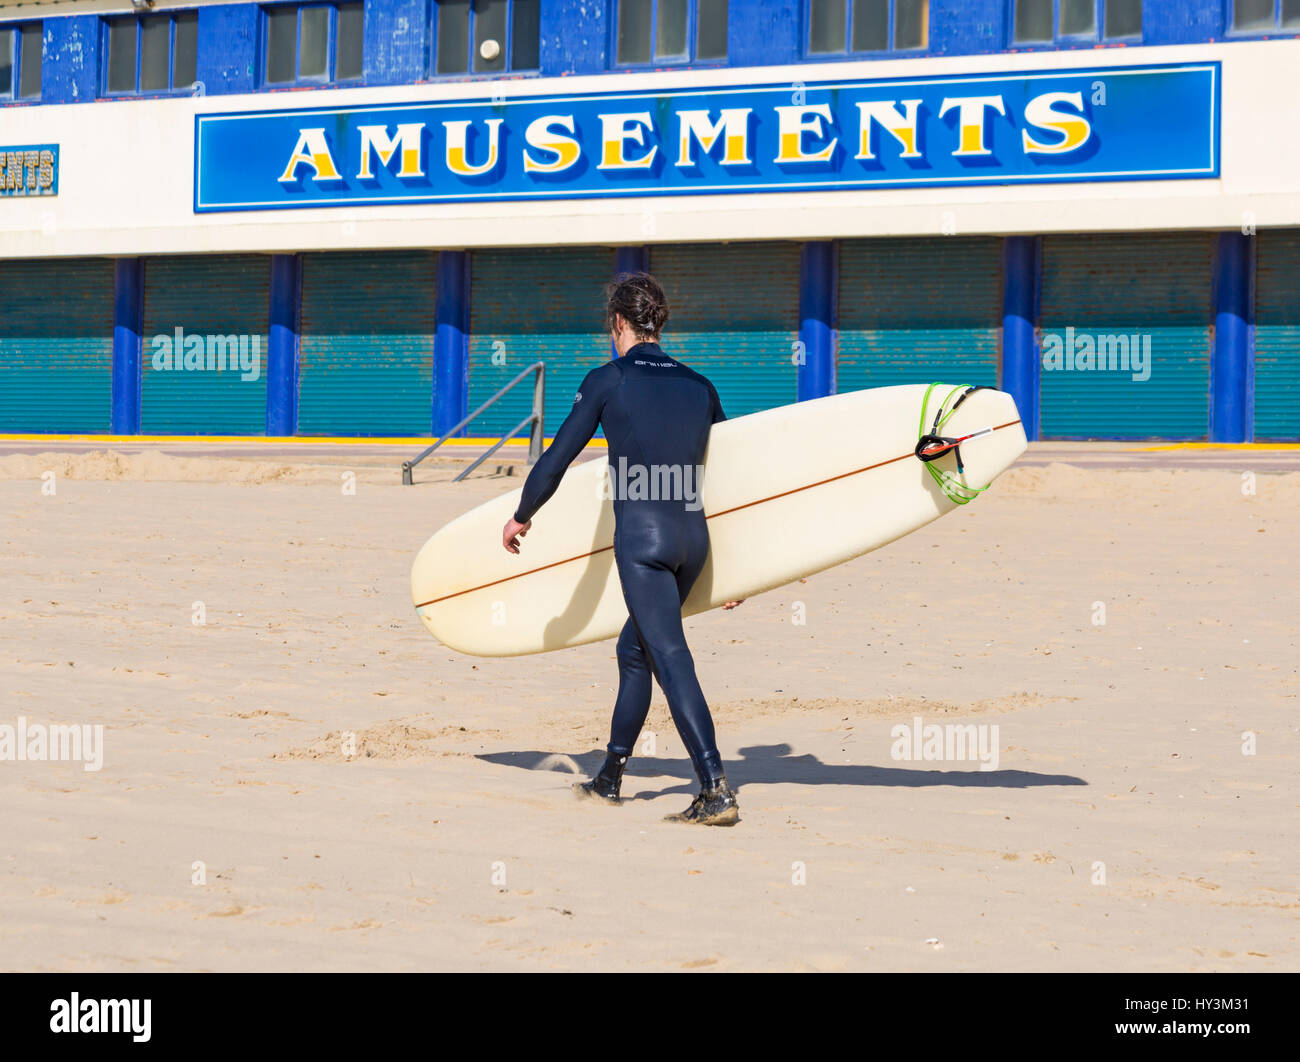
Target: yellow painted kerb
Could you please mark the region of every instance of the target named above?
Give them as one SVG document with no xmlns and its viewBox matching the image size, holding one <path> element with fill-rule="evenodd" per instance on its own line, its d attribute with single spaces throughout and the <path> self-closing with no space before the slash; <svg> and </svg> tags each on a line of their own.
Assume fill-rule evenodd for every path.
<svg viewBox="0 0 1300 1062">
<path fill-rule="evenodd" d="M 1280 451 L 1300 449 L 1300 443 L 1220 443 L 1198 442 L 1184 442 L 1152 446 L 1134 448 L 1129 452 L 1145 452 L 1183 450 L 1276 450 Z"/>
</svg>

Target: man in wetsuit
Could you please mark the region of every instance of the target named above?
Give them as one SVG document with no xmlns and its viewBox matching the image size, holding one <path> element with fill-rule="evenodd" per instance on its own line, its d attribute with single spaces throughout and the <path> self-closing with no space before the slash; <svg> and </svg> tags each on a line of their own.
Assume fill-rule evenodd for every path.
<svg viewBox="0 0 1300 1062">
<path fill-rule="evenodd" d="M 709 546 L 705 515 L 699 498 L 700 472 L 712 424 L 725 419 L 715 387 L 703 376 L 665 354 L 656 342 L 668 315 L 667 300 L 658 282 L 645 272 L 622 276 L 608 291 L 606 317 L 619 357 L 586 374 L 572 410 L 525 482 L 519 507 L 503 529 L 504 548 L 516 554 L 536 512 L 555 492 L 567 467 L 602 425 L 607 440 L 615 517 L 614 553 L 629 617 L 616 645 L 620 679 L 605 762 L 594 779 L 574 788 L 580 794 L 618 804 L 623 771 L 650 708 L 652 672 L 663 690 L 675 724 L 700 780 L 701 791 L 686 811 L 669 820 L 710 825 L 732 825 L 739 820 L 737 797 L 728 785 L 716 745 L 713 723 L 683 632 L 681 607 L 704 564 Z M 671 491 L 622 490 L 637 476 L 682 487 Z"/>
</svg>

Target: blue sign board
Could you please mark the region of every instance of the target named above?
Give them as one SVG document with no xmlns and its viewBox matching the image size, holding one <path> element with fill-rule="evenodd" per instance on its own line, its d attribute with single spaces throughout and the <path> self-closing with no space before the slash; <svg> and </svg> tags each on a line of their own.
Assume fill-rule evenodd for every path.
<svg viewBox="0 0 1300 1062">
<path fill-rule="evenodd" d="M 58 191 L 58 169 L 59 147 L 56 143 L 35 145 L 13 146 L 0 145 L 0 196 L 10 197 L 23 196 L 56 196 Z"/>
<path fill-rule="evenodd" d="M 1120 180 L 1210 178 L 1219 176 L 1219 63 L 1211 62 L 978 75 L 858 80 L 480 99 L 196 115 L 194 209 L 199 212 L 454 201 L 646 196 Z"/>
</svg>

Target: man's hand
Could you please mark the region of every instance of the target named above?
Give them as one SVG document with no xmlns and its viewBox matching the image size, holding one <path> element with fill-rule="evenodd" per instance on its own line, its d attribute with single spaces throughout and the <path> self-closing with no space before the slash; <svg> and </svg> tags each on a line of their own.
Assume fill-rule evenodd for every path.
<svg viewBox="0 0 1300 1062">
<path fill-rule="evenodd" d="M 747 599 L 739 599 L 726 602 L 721 606 L 725 610 L 730 610 L 736 608 Z"/>
<path fill-rule="evenodd" d="M 520 550 L 519 538 L 525 536 L 531 527 L 531 519 L 527 523 L 521 524 L 512 517 L 506 523 L 503 530 L 503 546 L 509 553 L 519 554 Z"/>
</svg>

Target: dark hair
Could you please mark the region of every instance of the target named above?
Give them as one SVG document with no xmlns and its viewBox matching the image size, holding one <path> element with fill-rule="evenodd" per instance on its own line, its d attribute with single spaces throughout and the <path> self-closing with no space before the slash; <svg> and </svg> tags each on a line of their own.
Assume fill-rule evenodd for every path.
<svg viewBox="0 0 1300 1062">
<path fill-rule="evenodd" d="M 606 287 L 606 324 L 609 331 L 614 332 L 615 316 L 622 316 L 639 339 L 656 339 L 669 318 L 669 309 L 667 299 L 662 287 L 654 277 L 645 272 L 622 273 Z"/>
</svg>

